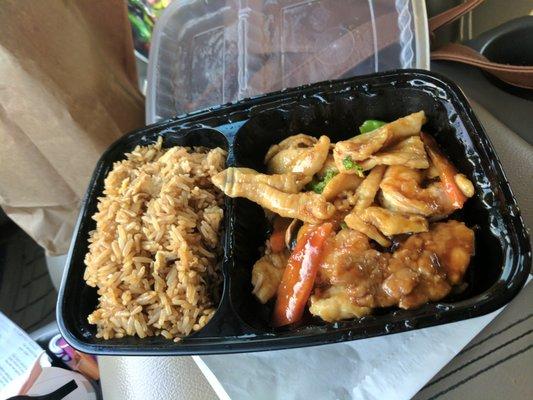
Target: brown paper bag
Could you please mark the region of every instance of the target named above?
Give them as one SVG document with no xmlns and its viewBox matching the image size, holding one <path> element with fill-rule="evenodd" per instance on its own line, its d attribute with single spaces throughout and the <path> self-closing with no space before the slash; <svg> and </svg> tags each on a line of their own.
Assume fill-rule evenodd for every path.
<svg viewBox="0 0 533 400">
<path fill-rule="evenodd" d="M 125 4 L 122 0 L 3 0 L 0 10 L 0 204 L 7 214 L 52 255 L 62 254 L 67 252 L 80 202 L 95 164 L 106 147 L 126 132 L 143 125 L 144 109 L 143 98 L 138 90 L 131 34 Z"/>
</svg>

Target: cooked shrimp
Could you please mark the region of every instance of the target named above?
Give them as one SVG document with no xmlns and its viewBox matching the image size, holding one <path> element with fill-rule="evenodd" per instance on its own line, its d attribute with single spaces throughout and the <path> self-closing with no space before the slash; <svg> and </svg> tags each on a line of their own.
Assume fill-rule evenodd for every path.
<svg viewBox="0 0 533 400">
<path fill-rule="evenodd" d="M 270 186 L 265 183 L 251 180 L 236 180 L 228 175 L 228 168 L 212 177 L 213 184 L 223 191 L 226 195 L 233 198 L 238 197 L 244 197 L 273 212 L 277 213 L 279 216 L 289 218 L 296 218 L 306 222 L 315 223 L 331 218 L 335 211 L 335 206 L 327 201 L 320 195 L 313 192 L 307 192 L 295 194 L 289 194 L 281 191 Z M 253 178 L 253 174 L 249 177 Z"/>
<path fill-rule="evenodd" d="M 372 155 L 366 160 L 359 162 L 359 165 L 365 170 L 371 169 L 377 165 L 402 165 L 410 168 L 425 169 L 429 167 L 429 164 L 426 152 L 422 141 L 419 136 L 412 136 L 393 146 Z"/>
<path fill-rule="evenodd" d="M 454 209 L 460 209 L 466 200 L 474 194 L 473 184 L 463 175 L 457 176 L 459 175 L 455 167 L 445 156 L 441 151 L 433 137 L 421 131 L 421 137 L 426 147 L 426 149 L 431 160 L 438 172 L 442 187 L 444 191 L 449 198 Z M 460 183 L 456 183 L 458 179 Z"/>
<path fill-rule="evenodd" d="M 264 304 L 275 296 L 281 280 L 288 259 L 288 255 L 286 251 L 282 252 L 267 254 L 260 258 L 254 265 L 252 271 L 252 276 L 251 281 L 254 288 L 252 292 L 262 304 Z"/>
<path fill-rule="evenodd" d="M 432 183 L 426 187 L 421 186 L 425 177 L 423 171 L 413 169 L 402 166 L 396 165 L 394 166 L 389 166 L 380 185 L 381 191 L 381 203 L 390 210 L 399 212 L 422 215 L 428 217 L 442 217 L 451 213 L 454 209 L 449 197 L 447 196 L 441 183 L 437 182 Z"/>
<path fill-rule="evenodd" d="M 348 172 L 344 166 L 344 162 L 347 157 L 354 161 L 362 161 L 367 159 L 375 153 L 384 148 L 412 136 L 418 135 L 422 126 L 426 120 L 424 112 L 420 111 L 398 119 L 366 134 L 362 134 L 348 140 L 336 143 L 333 154 L 338 169 L 342 172 Z"/>
<path fill-rule="evenodd" d="M 382 202 L 386 207 L 394 211 L 406 212 L 435 217 L 443 217 L 462 207 L 467 198 L 474 195 L 474 188 L 471 181 L 462 174 L 458 173 L 454 166 L 444 155 L 440 150 L 435 140 L 429 135 L 422 132 L 420 136 L 431 160 L 431 164 L 426 174 L 401 166 L 393 166 L 389 167 L 381 184 Z M 438 173 L 439 181 L 432 183 L 424 189 L 422 185 L 424 178 L 428 176 L 434 176 L 435 172 Z"/>
<path fill-rule="evenodd" d="M 428 229 L 428 224 L 427 219 L 419 215 L 400 213 L 388 210 L 381 207 L 372 206 L 363 210 L 360 215 L 361 219 L 365 222 L 373 225 L 384 234 L 389 237 L 396 234 L 426 232 Z"/>
<path fill-rule="evenodd" d="M 276 145 L 271 146 L 265 158 L 265 162 L 269 173 L 274 173 L 281 174 L 289 172 L 300 173 L 311 177 L 319 171 L 320 171 L 327 158 L 330 147 L 330 139 L 326 136 L 322 136 L 318 139 L 307 135 L 299 134 L 288 138 Z"/>
</svg>

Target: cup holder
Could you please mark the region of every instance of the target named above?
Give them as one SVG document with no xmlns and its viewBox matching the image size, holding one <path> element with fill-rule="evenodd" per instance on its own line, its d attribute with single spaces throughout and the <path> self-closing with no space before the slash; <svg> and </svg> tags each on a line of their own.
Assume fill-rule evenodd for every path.
<svg viewBox="0 0 533 400">
<path fill-rule="evenodd" d="M 523 66 L 533 66 L 533 33 L 533 16 L 524 16 L 507 22 L 482 34 L 476 38 L 465 43 L 482 54 L 490 61 L 503 64 L 507 64 Z M 503 90 L 515 95 L 525 98 L 529 100 L 533 100 L 533 90 L 520 88 L 510 85 L 491 75 L 486 74 L 490 81 Z"/>
</svg>

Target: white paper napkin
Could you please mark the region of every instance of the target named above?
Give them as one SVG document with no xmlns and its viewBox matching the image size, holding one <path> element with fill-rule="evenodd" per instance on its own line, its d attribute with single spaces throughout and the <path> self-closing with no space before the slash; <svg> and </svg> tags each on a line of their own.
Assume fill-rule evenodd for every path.
<svg viewBox="0 0 533 400">
<path fill-rule="evenodd" d="M 296 400 L 321 399 L 409 399 L 415 394 L 498 314 L 499 310 L 488 315 L 470 320 L 409 332 L 344 343 L 297 349 L 242 354 L 193 357 L 200 368 L 221 399 L 253 399 L 257 400 L 292 399 Z"/>
</svg>

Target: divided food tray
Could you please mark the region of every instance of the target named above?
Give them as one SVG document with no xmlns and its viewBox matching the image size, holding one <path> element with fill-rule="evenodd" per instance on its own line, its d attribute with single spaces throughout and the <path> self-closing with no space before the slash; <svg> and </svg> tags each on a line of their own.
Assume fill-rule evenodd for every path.
<svg viewBox="0 0 533 400">
<path fill-rule="evenodd" d="M 440 75 L 419 70 L 403 70 L 308 85 L 260 96 L 176 117 L 129 133 L 113 144 L 103 155 L 97 165 L 84 200 L 69 253 L 57 307 L 59 327 L 63 335 L 72 346 L 87 353 L 107 355 L 177 355 L 227 353 L 292 348 L 365 338 L 443 324 L 486 314 L 499 308 L 511 300 L 525 283 L 531 264 L 531 250 L 528 236 L 511 190 L 487 136 L 458 87 Z M 429 119 L 424 129 L 435 137 L 448 156 L 474 183 L 476 194 L 456 216 L 476 231 L 476 253 L 464 278 L 468 288 L 460 294 L 451 295 L 439 302 L 427 304 L 415 310 L 384 309 L 364 318 L 333 323 L 312 319 L 295 328 L 273 329 L 268 323 L 271 310 L 253 298 L 250 280 L 252 266 L 259 256 L 267 234 L 267 225 L 262 208 L 247 200 L 226 198 L 223 243 L 224 251 L 221 266 L 223 276 L 222 299 L 214 316 L 204 328 L 176 343 L 160 336 L 144 338 L 130 337 L 107 340 L 96 338 L 96 327 L 87 323 L 87 317 L 97 305 L 97 290 L 86 285 L 83 277 L 88 235 L 96 226 L 91 217 L 95 212 L 105 177 L 114 163 L 136 146 L 154 143 L 162 135 L 164 148 L 177 145 L 214 147 L 219 146 L 228 150 L 227 166 L 242 166 L 264 171 L 263 158 L 269 146 L 293 134 L 304 133 L 316 136 L 326 134 L 336 141 L 354 136 L 359 125 L 367 118 L 392 120 L 423 109 Z"/>
</svg>

